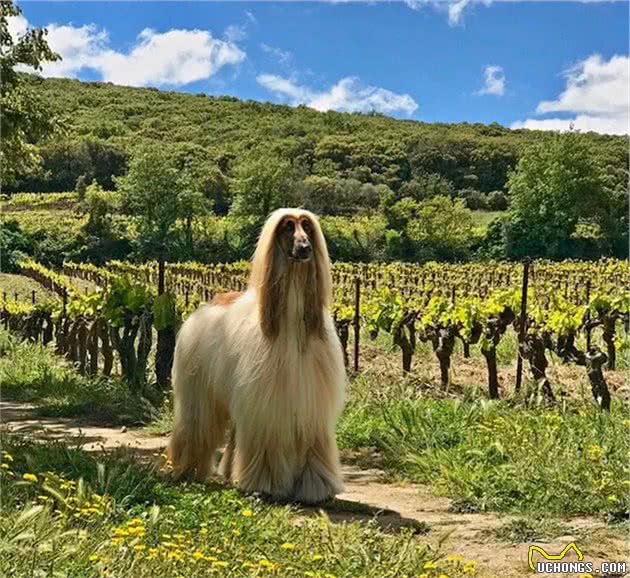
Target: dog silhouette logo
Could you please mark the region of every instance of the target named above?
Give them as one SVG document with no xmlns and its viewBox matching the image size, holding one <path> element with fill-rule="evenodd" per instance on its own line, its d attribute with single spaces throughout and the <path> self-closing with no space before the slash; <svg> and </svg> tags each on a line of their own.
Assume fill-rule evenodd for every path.
<svg viewBox="0 0 630 578">
<path fill-rule="evenodd" d="M 530 545 L 529 549 L 528 560 L 529 565 L 532 570 L 536 571 L 533 559 L 534 552 L 538 552 L 541 556 L 547 560 L 554 561 L 558 561 L 563 559 L 567 555 L 569 551 L 574 550 L 578 557 L 578 561 L 582 561 L 584 557 L 582 552 L 574 542 L 571 542 L 565 547 L 560 554 L 554 555 L 547 553 L 542 547 L 534 545 Z"/>
</svg>

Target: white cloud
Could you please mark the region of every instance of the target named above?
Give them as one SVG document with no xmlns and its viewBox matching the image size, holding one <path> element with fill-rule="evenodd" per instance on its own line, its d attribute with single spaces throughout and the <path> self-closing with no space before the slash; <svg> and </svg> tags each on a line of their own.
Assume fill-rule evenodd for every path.
<svg viewBox="0 0 630 578">
<path fill-rule="evenodd" d="M 260 47 L 263 51 L 276 57 L 280 64 L 286 64 L 290 62 L 292 58 L 292 52 L 283 50 L 277 47 L 271 46 L 261 42 Z"/>
<path fill-rule="evenodd" d="M 224 35 L 225 39 L 231 42 L 238 42 L 243 40 L 247 37 L 247 33 L 246 26 L 242 25 L 229 25 L 226 29 Z"/>
<path fill-rule="evenodd" d="M 571 125 L 577 130 L 616 134 L 628 134 L 630 122 L 630 57 L 617 55 L 606 61 L 599 55 L 593 54 L 564 73 L 567 79 L 565 89 L 556 100 L 539 102 L 536 111 L 537 115 L 544 115 L 550 113 L 567 113 L 574 116 L 567 118 L 535 118 L 513 123 L 512 128 L 539 128 L 549 130 L 567 130 Z"/>
<path fill-rule="evenodd" d="M 571 129 L 583 132 L 595 132 L 609 134 L 617 134 L 621 135 L 630 133 L 630 122 L 627 116 L 623 117 L 609 117 L 585 115 L 578 115 L 575 117 L 566 119 L 560 118 L 538 119 L 529 119 L 512 123 L 511 128 L 515 129 L 522 128 L 555 131 L 566 131 Z"/>
<path fill-rule="evenodd" d="M 12 16 L 7 19 L 7 25 L 9 34 L 11 35 L 13 39 L 17 39 L 25 33 L 28 27 L 28 21 L 21 14 L 16 16 Z"/>
<path fill-rule="evenodd" d="M 411 115 L 419 106 L 409 94 L 398 94 L 383 88 L 361 85 L 356 77 L 347 77 L 340 80 L 327 91 L 316 91 L 308 87 L 296 84 L 293 80 L 270 74 L 262 74 L 257 77 L 258 83 L 275 94 L 286 97 L 292 105 L 304 104 L 319 111 L 332 110 L 351 112 L 366 112 L 375 111 L 388 114 L 399 112 Z"/>
<path fill-rule="evenodd" d="M 505 77 L 503 69 L 501 66 L 491 65 L 485 66 L 484 75 L 484 87 L 478 91 L 478 95 L 488 95 L 503 96 L 505 92 Z"/>
<path fill-rule="evenodd" d="M 80 71 L 87 69 L 95 71 L 105 81 L 132 86 L 179 86 L 209 78 L 218 72 L 222 67 L 241 63 L 247 56 L 229 36 L 230 28 L 226 31 L 226 39 L 214 38 L 208 30 L 173 29 L 162 33 L 149 29 L 141 31 L 131 49 L 127 53 L 111 49 L 107 31 L 92 25 L 81 26 L 48 24 L 48 41 L 51 49 L 62 56 L 62 60 L 44 64 L 41 74 L 47 76 L 76 77 Z M 12 25 L 18 32 L 26 29 L 27 23 L 25 19 Z"/>
<path fill-rule="evenodd" d="M 566 72 L 567 85 L 556 101 L 542 101 L 537 108 L 537 113 L 557 112 L 561 111 L 612 114 L 627 112 L 630 99 L 630 60 L 628 56 L 616 55 L 606 62 L 599 54 L 593 54 Z"/>
<path fill-rule="evenodd" d="M 62 56 L 62 60 L 43 64 L 42 74 L 46 76 L 63 77 L 76 77 L 81 69 L 88 68 L 94 68 L 93 63 L 107 49 L 108 35 L 106 31 L 97 29 L 95 25 L 87 25 L 79 27 L 74 27 L 70 25 L 62 25 L 52 24 L 48 27 L 48 43 L 53 50 Z"/>
<path fill-rule="evenodd" d="M 464 10 L 468 7 L 476 3 L 482 3 L 486 6 L 490 4 L 492 0 L 404 0 L 405 4 L 414 10 L 418 10 L 423 8 L 429 6 L 443 10 L 447 12 L 449 24 L 453 26 L 461 23 Z"/>
<path fill-rule="evenodd" d="M 144 29 L 138 37 L 139 43 L 127 54 L 109 50 L 95 60 L 95 67 L 100 70 L 105 81 L 133 86 L 162 85 L 183 85 L 211 77 L 223 66 L 237 64 L 244 60 L 246 54 L 232 42 L 213 38 L 210 32 L 198 30 L 173 30 L 163 33 L 158 33 L 150 29 Z"/>
<path fill-rule="evenodd" d="M 430 6 L 445 11 L 448 15 L 449 25 L 454 26 L 462 23 L 464 10 L 470 7 L 480 4 L 485 6 L 489 6 L 495 2 L 524 2 L 528 1 L 535 2 L 554 2 L 562 0 L 403 0 L 406 5 L 415 10 L 418 10 Z M 590 3 L 623 1 L 625 0 L 563 0 L 568 2 L 573 2 Z M 331 2 L 336 0 L 327 0 Z"/>
</svg>

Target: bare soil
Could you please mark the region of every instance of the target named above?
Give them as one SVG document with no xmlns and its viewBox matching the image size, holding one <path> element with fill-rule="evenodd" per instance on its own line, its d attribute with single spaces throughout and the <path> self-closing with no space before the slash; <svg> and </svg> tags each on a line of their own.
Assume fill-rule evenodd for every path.
<svg viewBox="0 0 630 578">
<path fill-rule="evenodd" d="M 420 541 L 428 543 L 445 554 L 457 554 L 478 562 L 479 576 L 490 578 L 518 578 L 533 574 L 528 566 L 529 543 L 516 544 L 503 541 L 493 532 L 516 517 L 491 513 L 458 513 L 449 499 L 433 495 L 427 486 L 408 483 L 392 483 L 384 472 L 376 468 L 367 469 L 348 463 L 357 461 L 356 456 L 346 455 L 343 467 L 346 489 L 337 499 L 322 508 L 334 522 L 373 520 L 386 531 L 397 531 L 402 527 L 413 528 Z M 66 444 L 79 445 L 90 451 L 98 451 L 106 448 L 125 447 L 139 455 L 151 456 L 164 448 L 168 438 L 164 436 L 150 436 L 140 430 L 109 427 L 74 418 L 41 418 L 37 416 L 36 407 L 30 404 L 0 401 L 0 430 L 18 432 L 43 440 L 58 440 Z M 562 524 L 571 529 L 569 534 L 536 544 L 551 554 L 559 554 L 567 544 L 574 542 L 582 549 L 585 561 L 592 561 L 597 569 L 602 561 L 626 561 L 630 569 L 628 544 L 622 531 L 608 527 L 604 519 L 593 517 L 576 517 L 561 520 Z M 570 552 L 563 561 L 577 560 L 575 553 Z M 318 512 L 319 508 L 307 509 L 305 515 Z M 576 577 L 580 574 L 563 574 L 563 576 Z M 551 578 L 552 574 L 535 574 Z"/>
</svg>

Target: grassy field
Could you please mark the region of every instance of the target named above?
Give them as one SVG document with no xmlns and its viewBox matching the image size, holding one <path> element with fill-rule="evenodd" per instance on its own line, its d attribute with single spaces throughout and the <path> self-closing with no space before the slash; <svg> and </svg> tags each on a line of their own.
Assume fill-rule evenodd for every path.
<svg viewBox="0 0 630 578">
<path fill-rule="evenodd" d="M 151 406 L 145 402 L 130 395 L 127 385 L 116 379 L 90 378 L 80 375 L 72 365 L 55 354 L 52 347 L 44 348 L 39 345 L 21 341 L 0 328 L 0 379 L 2 398 L 28 402 L 37 402 L 40 414 L 47 416 L 82 416 L 109 423 L 130 424 L 143 422 L 151 418 Z"/>
<path fill-rule="evenodd" d="M 4 273 L 0 273 L 0 296 L 6 295 L 7 299 L 15 299 L 16 294 L 19 301 L 24 302 L 26 301 L 31 302 L 34 291 L 35 293 L 35 299 L 37 303 L 44 301 L 56 300 L 56 296 L 52 293 L 43 288 L 41 284 L 27 277 L 21 275 Z"/>
<path fill-rule="evenodd" d="M 626 401 L 615 400 L 611 414 L 603 413 L 588 400 L 567 400 L 548 409 L 532 399 L 528 404 L 511 397 L 498 403 L 454 393 L 441 399 L 427 396 L 413 379 L 390 375 L 386 383 L 382 374 L 368 372 L 351 382 L 348 401 L 338 428 L 338 442 L 343 449 L 358 451 L 358 458 L 369 450 L 377 449 L 380 466 L 400 478 L 429 484 L 435 493 L 454 499 L 463 511 L 491 511 L 563 513 L 613 513 L 628 509 L 630 441 L 626 434 L 630 423 Z M 44 415 L 86 416 L 113 423 L 149 423 L 148 429 L 154 433 L 166 433 L 170 430 L 171 412 L 168 403 L 159 413 L 146 402 L 132 397 L 120 381 L 84 377 L 52 352 L 37 345 L 22 343 L 0 331 L 0 377 L 4 397 L 38 402 Z"/>
<path fill-rule="evenodd" d="M 449 496 L 464 511 L 482 511 L 486 510 L 551 514 L 604 513 L 626 511 L 628 507 L 630 445 L 627 434 L 630 423 L 626 407 L 618 404 L 609 416 L 595 408 L 568 407 L 551 409 L 514 407 L 507 402 L 462 402 L 450 400 L 404 400 L 376 403 L 349 403 L 338 433 L 340 445 L 346 448 L 376 448 L 383 457 L 383 466 L 399 476 L 431 485 L 436 494 Z"/>
<path fill-rule="evenodd" d="M 77 578 L 102 576 L 167 577 L 240 576 L 375 577 L 459 577 L 476 575 L 475 562 L 449 557 L 423 544 L 409 530 L 389 535 L 366 523 L 332 524 L 324 514 L 268 503 L 227 488 L 193 484 L 173 485 L 168 478 L 168 464 L 156 455 L 144 465 L 131 461 L 121 452 L 96 455 L 54 444 L 34 444 L 4 435 L 0 440 L 2 447 L 0 478 L 2 501 L 0 521 L 0 576 L 71 576 Z"/>
<path fill-rule="evenodd" d="M 505 212 L 495 211 L 476 210 L 472 212 L 473 222 L 478 226 L 487 227 L 491 222 L 497 218 L 506 214 Z"/>
</svg>

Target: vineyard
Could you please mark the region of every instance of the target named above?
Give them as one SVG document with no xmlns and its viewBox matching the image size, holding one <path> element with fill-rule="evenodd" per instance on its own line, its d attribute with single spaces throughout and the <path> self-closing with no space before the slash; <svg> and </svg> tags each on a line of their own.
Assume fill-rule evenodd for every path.
<svg viewBox="0 0 630 578">
<path fill-rule="evenodd" d="M 455 350 L 460 346 L 466 359 L 477 351 L 483 356 L 487 375 L 487 396 L 493 400 L 500 397 L 496 349 L 510 332 L 518 342 L 515 392 L 519 392 L 524 381 L 534 384 L 536 395 L 547 402 L 555 401 L 554 387 L 547 374 L 550 354 L 558 357 L 562 363 L 583 367 L 596 401 L 603 409 L 610 409 L 610 394 L 604 370 L 615 369 L 618 351 L 630 333 L 627 288 L 628 262 L 606 259 L 598 262 L 562 262 L 536 261 L 524 264 L 502 262 L 463 264 L 359 264 L 337 263 L 333 266 L 334 302 L 332 310 L 348 367 L 356 373 L 361 371 L 362 339 L 375 339 L 385 333 L 391 346 L 400 352 L 403 372 L 412 372 L 414 356 L 420 342 L 429 345 L 439 368 L 441 387 L 449 387 Z M 166 263 L 164 291 L 158 291 L 158 263 L 139 264 L 111 261 L 105 267 L 69 262 L 57 273 L 27 258 L 20 263 L 21 274 L 33 279 L 57 296 L 56 300 L 38 303 L 27 295 L 2 295 L 2 318 L 6 327 L 45 344 L 54 340 L 57 350 L 77 363 L 81 372 L 111 374 L 115 367 L 138 392 L 144 387 L 155 341 L 153 331 L 169 332 L 167 358 L 171 357 L 175 333 L 183 318 L 201 303 L 224 291 L 242 291 L 246 288 L 249 264 L 245 261 L 228 264 Z"/>
</svg>

